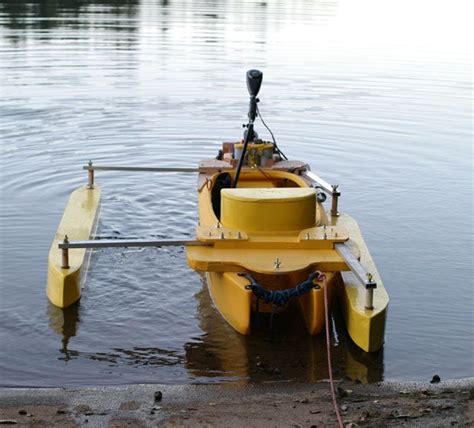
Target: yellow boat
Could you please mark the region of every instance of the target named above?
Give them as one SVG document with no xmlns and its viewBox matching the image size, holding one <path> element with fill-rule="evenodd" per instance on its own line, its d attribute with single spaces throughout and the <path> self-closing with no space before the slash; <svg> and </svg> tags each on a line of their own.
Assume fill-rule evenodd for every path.
<svg viewBox="0 0 474 428">
<path fill-rule="evenodd" d="M 340 215 L 337 210 L 339 190 L 312 173 L 305 163 L 288 161 L 275 143 L 260 141 L 254 130 L 254 121 L 258 114 L 257 97 L 262 80 L 262 72 L 251 69 L 247 74 L 247 85 L 250 96 L 249 120 L 242 144 L 224 144 L 216 161 L 200 162 L 198 184 L 199 226 L 196 231 L 196 240 L 213 245 L 187 247 L 187 263 L 194 269 L 205 272 L 210 293 L 215 305 L 226 321 L 241 334 L 250 334 L 252 325 L 252 312 L 266 312 L 284 309 L 290 299 L 297 298 L 309 334 L 318 334 L 324 326 L 325 314 L 325 292 L 328 304 L 335 293 L 339 298 L 348 330 L 353 341 L 366 352 L 378 351 L 383 344 L 388 297 L 355 221 L 347 215 Z M 322 204 L 325 199 L 322 190 L 332 195 L 332 206 L 328 217 Z"/>
<path fill-rule="evenodd" d="M 366 352 L 376 351 L 383 346 L 385 320 L 388 302 L 388 297 L 355 221 L 346 214 L 326 214 L 323 203 L 319 201 L 305 163 L 282 161 L 269 168 L 242 168 L 238 188 L 215 189 L 222 183 L 234 181 L 236 171 L 223 161 L 201 161 L 198 188 L 199 222 L 196 232 L 197 240 L 213 244 L 209 246 L 191 246 L 187 248 L 187 263 L 195 270 L 206 272 L 207 283 L 213 302 L 226 321 L 241 334 L 250 334 L 252 325 L 252 311 L 269 312 L 274 310 L 273 304 L 258 296 L 249 286 L 252 278 L 266 290 L 270 291 L 294 290 L 300 284 L 304 284 L 315 271 L 321 272 L 313 282 L 315 286 L 297 298 L 309 334 L 318 334 L 324 326 L 324 286 L 330 299 L 336 294 L 341 304 L 348 331 L 354 342 Z M 370 271 L 377 284 L 371 307 L 366 307 L 366 289 L 360 285 L 344 259 L 337 250 L 337 243 L 347 247 Z"/>
<path fill-rule="evenodd" d="M 81 297 L 81 281 L 87 269 L 87 248 L 186 245 L 188 263 L 191 268 L 206 273 L 208 287 L 214 304 L 225 320 L 238 332 L 245 335 L 252 332 L 252 313 L 284 311 L 291 300 L 297 300 L 309 334 L 318 334 L 324 326 L 326 293 L 329 305 L 334 295 L 339 300 L 349 335 L 360 348 L 367 352 L 377 351 L 383 346 L 388 296 L 356 222 L 350 216 L 338 212 L 339 190 L 311 172 L 307 163 L 287 160 L 276 143 L 259 140 L 253 128 L 258 111 L 256 96 L 260 87 L 262 75 L 257 69 L 247 72 L 247 84 L 250 95 L 249 121 L 242 143 L 224 143 L 216 159 L 202 161 L 197 168 L 120 167 L 87 165 L 89 185 L 72 193 L 50 251 L 48 275 L 47 296 L 55 306 L 66 308 Z M 87 240 L 92 236 L 100 204 L 100 189 L 93 184 L 95 170 L 108 170 L 198 173 L 198 190 L 199 221 L 194 240 Z M 323 204 L 327 195 L 332 197 L 331 208 L 327 212 Z M 68 257 L 70 249 L 80 249 Z"/>
</svg>

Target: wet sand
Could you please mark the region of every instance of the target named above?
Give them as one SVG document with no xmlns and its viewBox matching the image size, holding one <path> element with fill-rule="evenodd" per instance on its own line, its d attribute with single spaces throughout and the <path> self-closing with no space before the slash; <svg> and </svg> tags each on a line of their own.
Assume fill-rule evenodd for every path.
<svg viewBox="0 0 474 428">
<path fill-rule="evenodd" d="M 328 381 L 313 384 L 273 383 L 246 385 L 195 385 L 175 386 L 151 384 L 108 387 L 72 388 L 0 388 L 0 425 L 59 427 L 87 426 L 92 427 L 127 427 L 177 426 L 284 427 L 325 427 L 336 426 L 336 419 L 332 405 Z M 474 426 L 474 410 L 473 403 L 474 377 L 462 380 L 444 381 L 435 384 L 412 382 L 365 385 L 343 380 L 336 382 L 339 396 L 338 401 L 345 427 L 416 426 L 445 427 L 450 426 Z"/>
</svg>

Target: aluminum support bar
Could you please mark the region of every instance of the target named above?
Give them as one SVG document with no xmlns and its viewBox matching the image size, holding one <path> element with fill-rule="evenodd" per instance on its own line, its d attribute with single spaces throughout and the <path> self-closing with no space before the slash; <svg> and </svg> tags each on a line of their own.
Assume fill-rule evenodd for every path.
<svg viewBox="0 0 474 428">
<path fill-rule="evenodd" d="M 329 194 L 329 195 L 333 196 L 334 190 L 333 186 L 312 172 L 310 171 L 305 171 L 301 173 L 302 177 L 308 180 L 322 188 L 322 190 Z M 335 192 L 339 195 L 341 193 L 337 192 Z"/>
<path fill-rule="evenodd" d="M 338 200 L 341 194 L 338 190 L 339 185 L 331 185 L 323 179 L 318 176 L 310 171 L 303 171 L 301 174 L 302 177 L 307 180 L 314 184 L 332 197 L 331 210 L 330 209 L 331 216 L 335 217 L 339 215 L 338 210 Z"/>
<path fill-rule="evenodd" d="M 366 271 L 357 258 L 353 254 L 348 246 L 343 243 L 336 243 L 335 248 L 336 252 L 340 255 L 359 281 L 366 289 L 366 299 L 365 308 L 369 310 L 374 309 L 373 302 L 373 296 L 374 290 L 377 286 L 376 282 L 372 280 L 372 274 Z"/>
<path fill-rule="evenodd" d="M 188 173 L 197 173 L 200 171 L 199 168 L 191 167 L 139 167 L 117 166 L 91 165 L 87 165 L 83 166 L 83 170 L 93 171 L 97 170 L 106 171 L 118 171 L 141 172 L 165 172 Z"/>
<path fill-rule="evenodd" d="M 57 248 L 64 249 L 99 248 L 137 247 L 159 247 L 182 246 L 212 246 L 212 242 L 204 242 L 196 240 L 142 240 L 136 239 L 132 240 L 118 239 L 107 240 L 91 240 L 65 241 L 59 243 Z"/>
</svg>

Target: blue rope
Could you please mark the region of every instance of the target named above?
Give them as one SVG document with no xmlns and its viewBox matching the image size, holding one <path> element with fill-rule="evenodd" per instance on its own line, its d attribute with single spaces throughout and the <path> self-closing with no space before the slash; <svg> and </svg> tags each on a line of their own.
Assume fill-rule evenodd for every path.
<svg viewBox="0 0 474 428">
<path fill-rule="evenodd" d="M 295 287 L 282 290 L 269 290 L 258 284 L 250 274 L 244 273 L 237 274 L 246 278 L 250 281 L 250 284 L 245 286 L 246 290 L 251 290 L 257 297 L 263 299 L 267 303 L 273 303 L 278 306 L 282 306 L 292 298 L 302 296 L 313 288 L 320 289 L 319 285 L 313 283 L 313 280 L 319 278 L 321 274 L 320 272 L 314 272 L 309 275 L 308 279 L 299 284 Z"/>
</svg>

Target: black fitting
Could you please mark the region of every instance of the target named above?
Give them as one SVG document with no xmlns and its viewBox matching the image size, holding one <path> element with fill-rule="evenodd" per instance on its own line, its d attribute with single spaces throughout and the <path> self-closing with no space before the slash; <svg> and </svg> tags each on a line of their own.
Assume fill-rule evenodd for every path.
<svg viewBox="0 0 474 428">
<path fill-rule="evenodd" d="M 324 203 L 326 201 L 327 197 L 325 193 L 321 192 L 317 192 L 316 197 L 317 201 L 320 203 Z"/>
<path fill-rule="evenodd" d="M 365 285 L 366 289 L 376 289 L 377 287 L 377 283 L 374 281 L 367 281 Z"/>
</svg>

